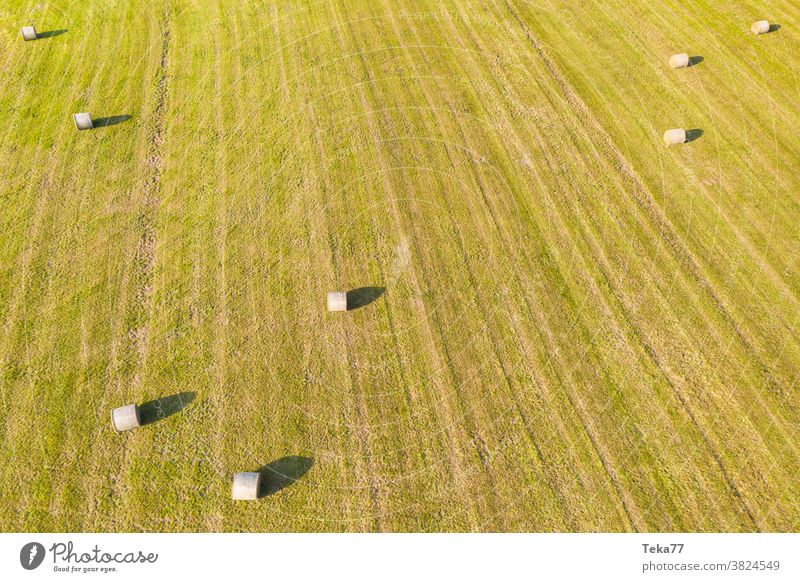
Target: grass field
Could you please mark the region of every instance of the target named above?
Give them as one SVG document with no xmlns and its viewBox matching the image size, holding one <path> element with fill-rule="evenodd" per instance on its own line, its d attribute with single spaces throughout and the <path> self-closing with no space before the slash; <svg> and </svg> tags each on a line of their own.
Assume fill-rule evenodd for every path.
<svg viewBox="0 0 800 582">
<path fill-rule="evenodd" d="M 738 1 L 552 0 L 312 0 L 300 1 L 190 0 L 6 0 L 0 17 L 0 530 L 49 531 L 799 531 L 800 519 L 800 8 L 794 0 Z M 259 470 L 266 474 L 266 495 L 254 503 L 230 500 L 232 473 Z M 140 403 L 153 423 L 119 436 L 111 428 L 110 411 L 129 402 Z M 352 289 L 362 306 L 346 313 L 327 313 L 326 292 Z M 671 126 L 697 130 L 692 142 L 666 149 L 660 135 Z M 93 131 L 76 132 L 70 115 L 83 110 L 104 119 Z M 703 58 L 691 68 L 671 71 L 665 61 L 679 51 Z M 18 28 L 31 22 L 50 35 L 23 43 Z M 754 37 L 749 24 L 765 17 L 781 27 Z"/>
</svg>

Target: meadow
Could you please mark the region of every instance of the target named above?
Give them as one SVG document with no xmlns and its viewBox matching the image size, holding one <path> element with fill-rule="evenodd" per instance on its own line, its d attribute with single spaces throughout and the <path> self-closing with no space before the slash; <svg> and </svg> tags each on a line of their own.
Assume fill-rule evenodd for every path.
<svg viewBox="0 0 800 582">
<path fill-rule="evenodd" d="M 0 12 L 0 531 L 800 531 L 800 162 L 800 8 L 795 1 L 495 0 L 5 0 Z M 257 502 L 231 501 L 231 478 L 236 471 L 263 471 L 266 490 Z M 111 428 L 111 409 L 133 402 L 143 404 L 147 425 L 119 435 Z M 351 290 L 352 310 L 329 314 L 324 297 L 330 290 Z M 692 129 L 690 142 L 667 149 L 660 136 L 670 127 Z M 91 111 L 96 128 L 77 132 L 70 116 Z M 668 57 L 684 51 L 695 58 L 689 68 L 670 70 Z M 752 35 L 749 24 L 762 18 L 778 25 L 769 34 Z M 44 36 L 24 43 L 18 30 L 29 23 Z"/>
</svg>

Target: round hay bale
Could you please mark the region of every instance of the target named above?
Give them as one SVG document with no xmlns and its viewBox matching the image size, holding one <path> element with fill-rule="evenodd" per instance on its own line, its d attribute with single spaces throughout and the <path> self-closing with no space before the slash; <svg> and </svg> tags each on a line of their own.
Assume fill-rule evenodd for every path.
<svg viewBox="0 0 800 582">
<path fill-rule="evenodd" d="M 22 36 L 25 41 L 37 40 L 37 35 L 34 26 L 26 26 L 21 29 Z"/>
<path fill-rule="evenodd" d="M 332 312 L 341 311 L 347 311 L 347 293 L 342 291 L 334 291 L 327 294 L 327 302 L 328 310 Z"/>
<path fill-rule="evenodd" d="M 669 64 L 672 69 L 681 68 L 686 68 L 689 64 L 689 55 L 685 53 L 673 55 L 669 60 Z"/>
<path fill-rule="evenodd" d="M 131 404 L 117 408 L 112 411 L 112 423 L 114 430 L 118 433 L 124 432 L 141 426 L 140 413 L 137 404 Z"/>
<path fill-rule="evenodd" d="M 259 472 L 239 472 L 234 475 L 232 487 L 232 499 L 237 500 L 254 500 L 258 498 L 261 476 Z"/>
<path fill-rule="evenodd" d="M 670 129 L 665 132 L 663 137 L 664 141 L 667 146 L 675 145 L 685 143 L 687 138 L 686 130 L 679 128 L 674 129 Z"/>
<path fill-rule="evenodd" d="M 762 34 L 769 32 L 770 24 L 767 20 L 755 21 L 751 26 L 752 33 L 757 35 Z"/>
<path fill-rule="evenodd" d="M 73 115 L 74 120 L 77 130 L 85 130 L 92 129 L 93 125 L 91 117 L 89 113 L 78 113 Z"/>
</svg>

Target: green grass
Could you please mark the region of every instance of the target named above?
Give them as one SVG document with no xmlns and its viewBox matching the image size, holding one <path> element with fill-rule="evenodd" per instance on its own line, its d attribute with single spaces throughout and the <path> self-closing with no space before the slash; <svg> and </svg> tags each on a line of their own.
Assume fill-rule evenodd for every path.
<svg viewBox="0 0 800 582">
<path fill-rule="evenodd" d="M 302 2 L 11 0 L 0 9 L 0 168 L 0 530 L 10 531 L 797 531 L 799 525 L 800 209 L 799 11 L 793 2 L 634 2 L 322 0 Z M 186 408 L 135 431 L 117 436 L 110 426 L 111 408 L 192 392 Z M 270 478 L 271 494 L 253 503 L 230 501 L 231 475 L 269 465 L 292 478 Z M 327 290 L 385 287 L 375 302 L 345 314 L 325 311 Z M 70 115 L 132 116 L 115 125 L 77 133 Z M 671 126 L 704 130 L 700 139 L 667 150 L 660 135 Z M 24 44 L 17 29 L 27 23 L 65 33 Z M 704 58 L 698 65 L 673 72 L 665 63 L 677 51 Z M 782 26 L 773 33 L 753 37 L 749 23 L 763 17 Z"/>
</svg>

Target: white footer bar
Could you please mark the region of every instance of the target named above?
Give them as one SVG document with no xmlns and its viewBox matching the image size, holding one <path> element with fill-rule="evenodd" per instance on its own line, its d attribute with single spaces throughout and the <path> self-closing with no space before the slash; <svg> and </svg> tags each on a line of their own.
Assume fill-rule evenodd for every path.
<svg viewBox="0 0 800 582">
<path fill-rule="evenodd" d="M 253 580 L 318 580 L 323 581 L 446 580 L 491 582 L 509 580 L 639 580 L 800 581 L 800 534 L 319 534 L 1 534 L 0 539 L 0 580 L 159 580 L 167 578 L 209 580 L 224 576 L 246 575 Z"/>
</svg>

